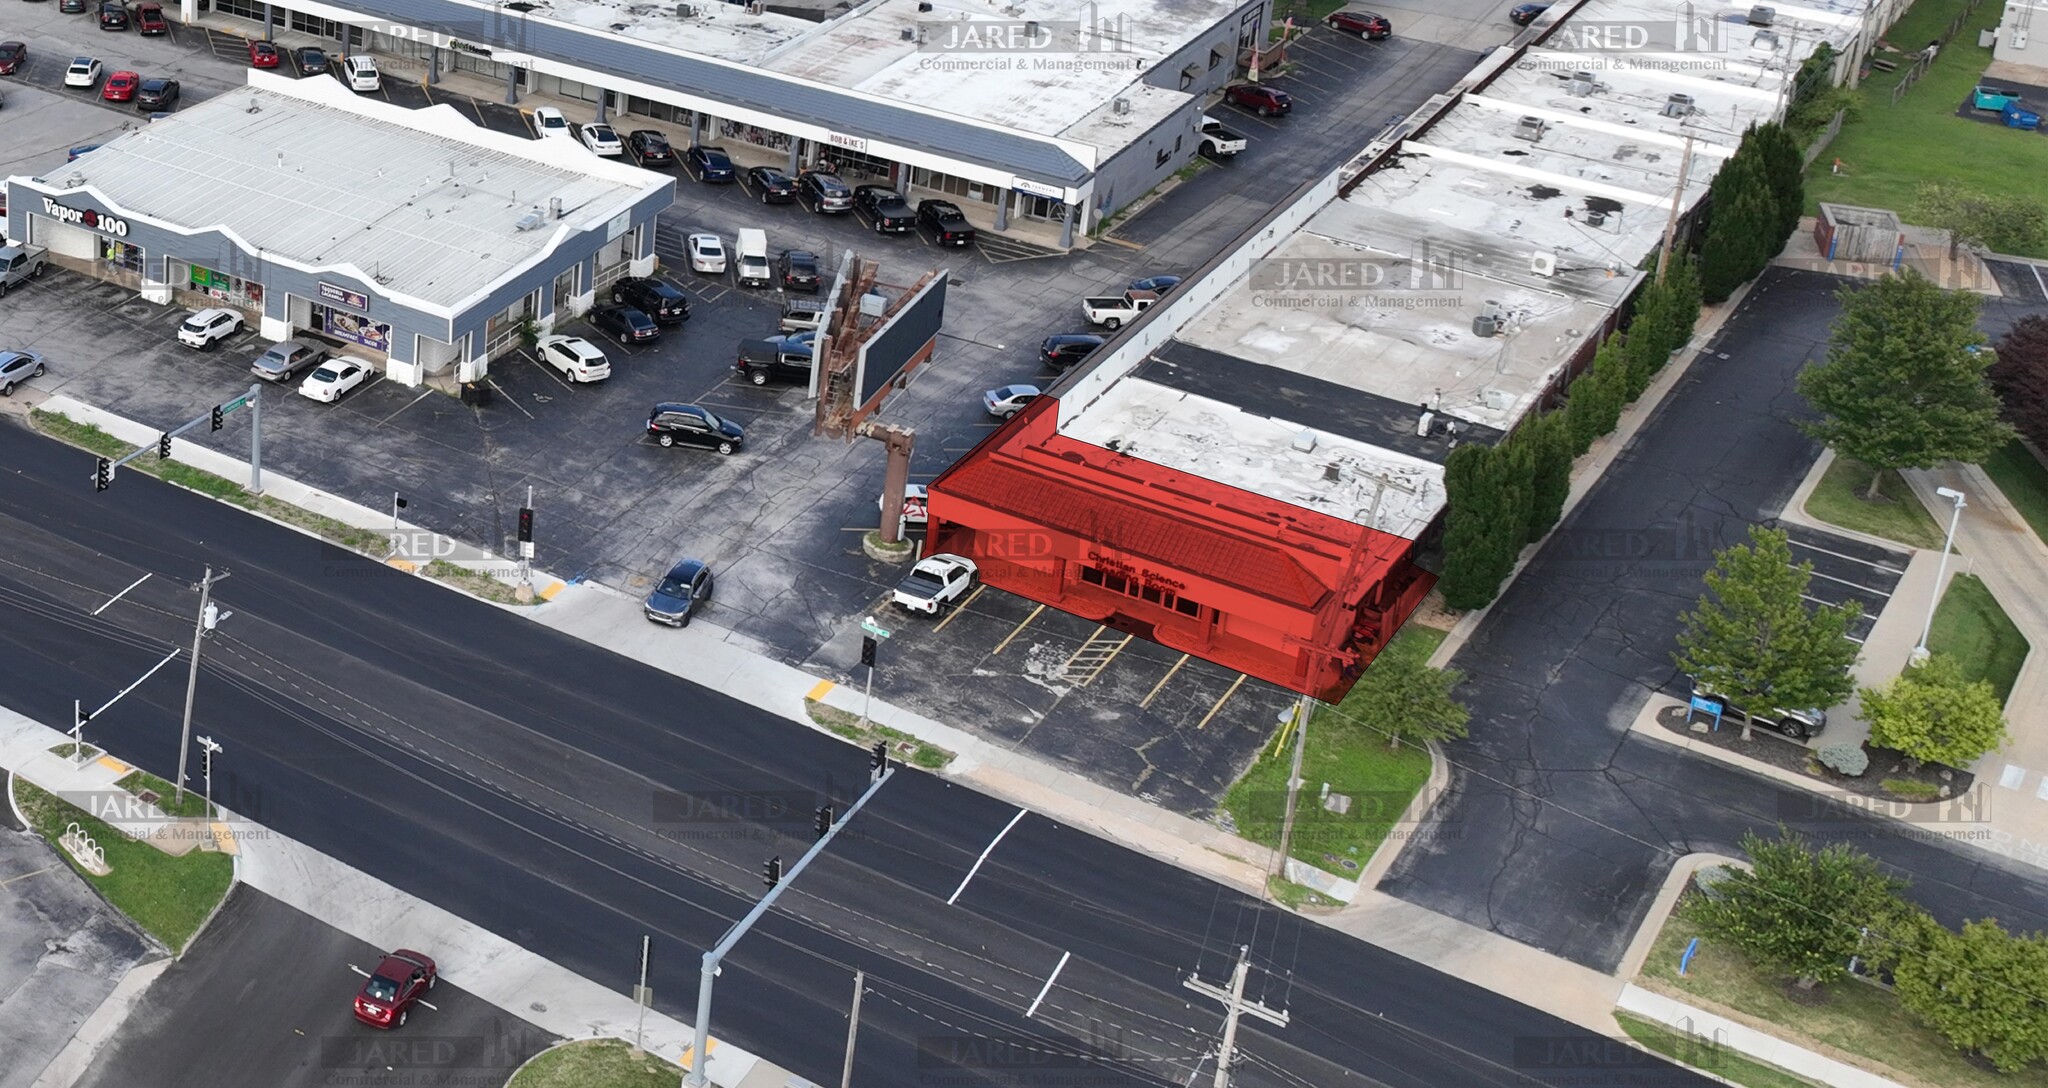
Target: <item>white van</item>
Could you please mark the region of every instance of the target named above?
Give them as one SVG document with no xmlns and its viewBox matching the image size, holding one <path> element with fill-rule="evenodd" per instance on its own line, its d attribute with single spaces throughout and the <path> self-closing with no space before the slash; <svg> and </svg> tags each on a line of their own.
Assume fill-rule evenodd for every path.
<svg viewBox="0 0 2048 1088">
<path fill-rule="evenodd" d="M 768 256 L 768 245 L 765 233 L 762 229 L 746 228 L 737 232 L 735 275 L 737 282 L 742 286 L 767 287 L 773 282 L 773 275 Z"/>
<path fill-rule="evenodd" d="M 365 55 L 351 55 L 346 58 L 343 68 L 343 75 L 350 88 L 357 92 L 374 92 L 381 89 L 381 75 L 373 58 Z"/>
</svg>

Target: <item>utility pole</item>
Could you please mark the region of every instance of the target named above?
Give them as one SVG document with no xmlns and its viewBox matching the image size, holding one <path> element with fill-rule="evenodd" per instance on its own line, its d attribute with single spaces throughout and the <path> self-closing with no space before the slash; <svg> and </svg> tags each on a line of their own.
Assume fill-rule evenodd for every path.
<svg viewBox="0 0 2048 1088">
<path fill-rule="evenodd" d="M 74 760 L 80 764 L 84 762 L 84 745 L 82 732 L 87 719 L 82 709 L 81 701 L 74 699 L 74 725 L 71 731 L 74 743 Z"/>
<path fill-rule="evenodd" d="M 211 764 L 213 756 L 223 751 L 223 747 L 209 737 L 202 736 L 195 738 L 202 751 L 202 765 L 203 769 L 205 813 L 206 818 L 211 819 L 213 815 L 211 804 Z"/>
<path fill-rule="evenodd" d="M 651 994 L 647 985 L 647 978 L 651 935 L 643 935 L 643 944 L 639 983 L 635 990 L 635 1000 L 638 1007 L 638 1020 L 636 1024 L 635 1052 L 644 1051 L 644 1022 L 645 1010 L 651 1002 Z"/>
<path fill-rule="evenodd" d="M 854 990 L 842 1074 L 841 1088 L 851 1088 L 854 1056 L 862 996 L 864 988 L 864 971 L 857 968 L 854 983 Z"/>
<path fill-rule="evenodd" d="M 1681 165 L 1659 255 L 1655 282 L 1660 285 L 1664 282 L 1672 248 L 1675 243 L 1675 232 L 1686 189 L 1693 149 L 1693 136 L 1687 135 Z"/>
<path fill-rule="evenodd" d="M 534 532 L 533 485 L 528 485 L 526 501 L 519 513 L 517 538 L 519 557 L 519 580 L 515 593 L 517 599 L 523 602 L 531 602 L 533 595 L 531 568 L 531 561 L 535 554 Z"/>
<path fill-rule="evenodd" d="M 1249 1014 L 1280 1027 L 1288 1026 L 1289 1012 L 1272 1010 L 1261 1002 L 1246 1001 L 1243 995 L 1249 968 L 1249 946 L 1242 946 L 1228 990 L 1203 981 L 1193 973 L 1184 981 L 1184 987 L 1224 1003 L 1226 1015 L 1212 1088 L 1229 1088 L 1236 1032 L 1241 1015 Z"/>
<path fill-rule="evenodd" d="M 191 743 L 191 726 L 202 643 L 205 635 L 217 624 L 219 616 L 209 600 L 212 584 L 231 576 L 225 571 L 217 579 L 209 565 L 198 588 L 201 595 L 192 648 L 183 716 L 175 789 L 175 805 L 182 807 L 188 753 Z"/>
<path fill-rule="evenodd" d="M 1279 849 L 1280 878 L 1286 879 L 1286 865 L 1290 855 L 1292 831 L 1297 811 L 1298 792 L 1301 787 L 1306 735 L 1313 699 L 1307 695 L 1302 695 L 1297 705 L 1295 717 L 1295 741 Z"/>
</svg>

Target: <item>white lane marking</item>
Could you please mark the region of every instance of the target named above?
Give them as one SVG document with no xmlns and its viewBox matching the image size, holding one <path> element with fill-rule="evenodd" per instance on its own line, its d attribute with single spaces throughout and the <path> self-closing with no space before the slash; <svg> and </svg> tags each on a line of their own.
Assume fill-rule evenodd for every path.
<svg viewBox="0 0 2048 1088">
<path fill-rule="evenodd" d="M 150 578 L 151 574 L 147 573 L 119 592 L 89 615 L 96 616 L 118 601 L 130 591 L 137 587 Z"/>
<path fill-rule="evenodd" d="M 1044 999 L 1068 961 L 1071 952 L 1065 952 L 1026 1012 L 1026 1017 L 1031 1018 Z"/>
<path fill-rule="evenodd" d="M 984 850 L 947 901 L 947 905 L 953 905 L 994 849 L 1013 827 L 1023 818 L 1027 810 L 1020 808 L 1016 815 L 994 838 Z"/>
</svg>

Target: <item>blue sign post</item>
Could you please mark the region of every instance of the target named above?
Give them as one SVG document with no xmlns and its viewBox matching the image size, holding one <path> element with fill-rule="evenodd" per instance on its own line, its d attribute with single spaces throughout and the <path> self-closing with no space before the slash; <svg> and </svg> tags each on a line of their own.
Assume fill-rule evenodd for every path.
<svg viewBox="0 0 2048 1088">
<path fill-rule="evenodd" d="M 1688 717 L 1689 721 L 1693 713 L 1701 713 L 1710 714 L 1713 719 L 1713 729 L 1717 731 L 1721 723 L 1724 707 L 1722 702 L 1695 694 L 1691 696 Z"/>
<path fill-rule="evenodd" d="M 1682 956 L 1678 971 L 1681 977 L 1685 976 L 1691 959 L 1695 956 L 1701 939 L 1695 936 L 1690 941 Z"/>
</svg>

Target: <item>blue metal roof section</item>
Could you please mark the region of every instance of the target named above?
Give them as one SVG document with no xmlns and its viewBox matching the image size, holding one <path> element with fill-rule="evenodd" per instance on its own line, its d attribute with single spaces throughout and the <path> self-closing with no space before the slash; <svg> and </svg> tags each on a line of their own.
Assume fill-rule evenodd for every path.
<svg viewBox="0 0 2048 1088">
<path fill-rule="evenodd" d="M 611 73 L 652 85 L 816 124 L 847 135 L 888 142 L 1013 173 L 1027 179 L 1076 186 L 1091 172 L 1063 148 L 1046 140 L 862 98 L 854 93 L 651 47 L 625 37 L 450 0 L 341 0 L 340 6 L 373 19 L 445 34 L 466 42 L 576 65 L 597 73 Z"/>
</svg>

